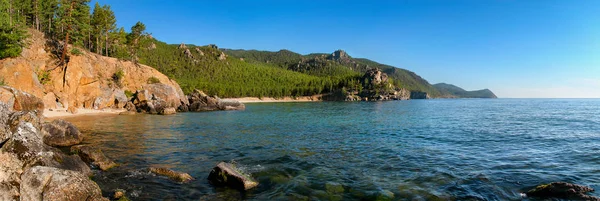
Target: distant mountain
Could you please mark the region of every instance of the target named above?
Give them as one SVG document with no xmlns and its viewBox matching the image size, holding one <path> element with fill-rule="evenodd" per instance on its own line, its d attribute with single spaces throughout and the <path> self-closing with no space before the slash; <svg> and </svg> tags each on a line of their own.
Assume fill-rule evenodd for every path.
<svg viewBox="0 0 600 201">
<path fill-rule="evenodd" d="M 388 65 L 378 63 L 369 59 L 359 58 L 353 58 L 342 50 L 337 50 L 330 54 L 320 53 L 312 53 L 307 55 L 303 55 L 286 50 L 282 50 L 275 52 L 251 50 L 240 50 L 222 49 L 225 53 L 231 56 L 244 59 L 244 61 L 256 63 L 273 65 L 281 68 L 320 77 L 327 76 L 345 77 L 358 74 L 361 75 L 370 69 L 374 68 L 378 68 L 389 75 L 394 85 L 412 91 L 425 92 L 431 97 L 440 97 L 442 94 L 427 81 L 412 71 Z"/>
<path fill-rule="evenodd" d="M 440 83 L 432 85 L 442 94 L 442 97 L 451 98 L 497 98 L 497 97 L 491 90 L 487 89 L 478 90 L 472 91 L 467 91 L 461 88 L 451 84 L 441 83 Z"/>
</svg>

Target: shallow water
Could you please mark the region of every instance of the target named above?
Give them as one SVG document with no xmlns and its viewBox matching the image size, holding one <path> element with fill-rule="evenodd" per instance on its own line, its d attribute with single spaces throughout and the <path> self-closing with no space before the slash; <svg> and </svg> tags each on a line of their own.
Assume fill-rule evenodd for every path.
<svg viewBox="0 0 600 201">
<path fill-rule="evenodd" d="M 135 116 L 79 117 L 69 120 L 78 126 L 86 135 L 84 142 L 102 148 L 106 155 L 123 165 L 107 172 L 98 172 L 94 178 L 107 196 L 117 189 L 124 189 L 132 200 L 374 200 L 393 193 L 394 200 L 523 200 L 521 193 L 541 183 L 564 181 L 600 188 L 600 99 L 501 99 L 493 100 L 463 99 L 459 100 L 423 100 L 346 103 L 329 102 L 315 103 L 265 103 L 247 104 L 246 111 L 229 111 L 198 113 L 182 113 L 171 116 L 139 115 Z M 210 171 L 219 161 L 234 161 L 260 181 L 259 187 L 244 193 L 226 188 L 214 188 L 206 179 Z M 150 174 L 144 169 L 150 166 L 161 166 L 191 174 L 196 180 L 183 184 Z M 600 196 L 598 192 L 591 195 Z"/>
</svg>

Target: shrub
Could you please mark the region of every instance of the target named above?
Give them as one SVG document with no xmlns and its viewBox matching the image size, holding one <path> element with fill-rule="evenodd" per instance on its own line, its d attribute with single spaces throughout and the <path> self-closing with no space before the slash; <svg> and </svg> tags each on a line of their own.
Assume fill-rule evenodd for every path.
<svg viewBox="0 0 600 201">
<path fill-rule="evenodd" d="M 149 79 L 148 77 L 147 83 L 150 84 L 160 83 L 160 80 L 158 78 L 154 77 L 150 77 Z"/>
<path fill-rule="evenodd" d="M 80 50 L 77 48 L 72 48 L 71 50 L 71 54 L 78 56 L 85 54 Z"/>
<path fill-rule="evenodd" d="M 123 71 L 121 70 L 123 69 L 120 69 L 114 73 L 112 77 L 115 82 L 117 82 L 121 81 L 121 80 L 124 76 L 125 75 Z"/>
<path fill-rule="evenodd" d="M 2 86 L 6 85 L 5 81 L 3 77 L 0 77 L 0 86 Z"/>
<path fill-rule="evenodd" d="M 125 90 L 124 92 L 127 98 L 129 99 L 133 97 L 134 93 L 128 90 Z"/>
<path fill-rule="evenodd" d="M 42 85 L 47 84 L 50 80 L 50 73 L 44 70 L 42 70 L 38 72 L 37 75 L 38 80 Z"/>
</svg>

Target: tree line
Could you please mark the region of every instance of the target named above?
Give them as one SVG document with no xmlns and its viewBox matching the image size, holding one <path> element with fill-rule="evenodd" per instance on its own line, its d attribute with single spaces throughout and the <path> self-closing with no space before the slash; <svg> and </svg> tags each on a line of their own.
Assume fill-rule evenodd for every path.
<svg viewBox="0 0 600 201">
<path fill-rule="evenodd" d="M 0 0 L 0 58 L 13 57 L 18 56 L 25 45 L 26 29 L 34 29 L 45 33 L 48 38 L 55 42 L 56 53 L 62 63 L 69 52 L 65 44 L 70 44 L 77 48 L 82 48 L 106 56 L 125 58 L 127 57 L 134 58 L 137 42 L 144 33 L 145 25 L 139 21 L 128 34 L 123 27 L 117 28 L 115 16 L 109 5 L 101 5 L 97 2 L 92 9 L 89 4 L 91 0 Z"/>
</svg>

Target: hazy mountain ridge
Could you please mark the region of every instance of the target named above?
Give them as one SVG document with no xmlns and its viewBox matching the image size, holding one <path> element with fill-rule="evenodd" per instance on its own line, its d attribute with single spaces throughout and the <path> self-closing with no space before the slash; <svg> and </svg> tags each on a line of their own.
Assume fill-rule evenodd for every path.
<svg viewBox="0 0 600 201">
<path fill-rule="evenodd" d="M 477 90 L 471 91 L 467 91 L 461 88 L 451 84 L 443 83 L 439 83 L 433 85 L 436 89 L 442 93 L 444 98 L 497 98 L 497 97 L 491 90 L 487 89 Z"/>
</svg>

